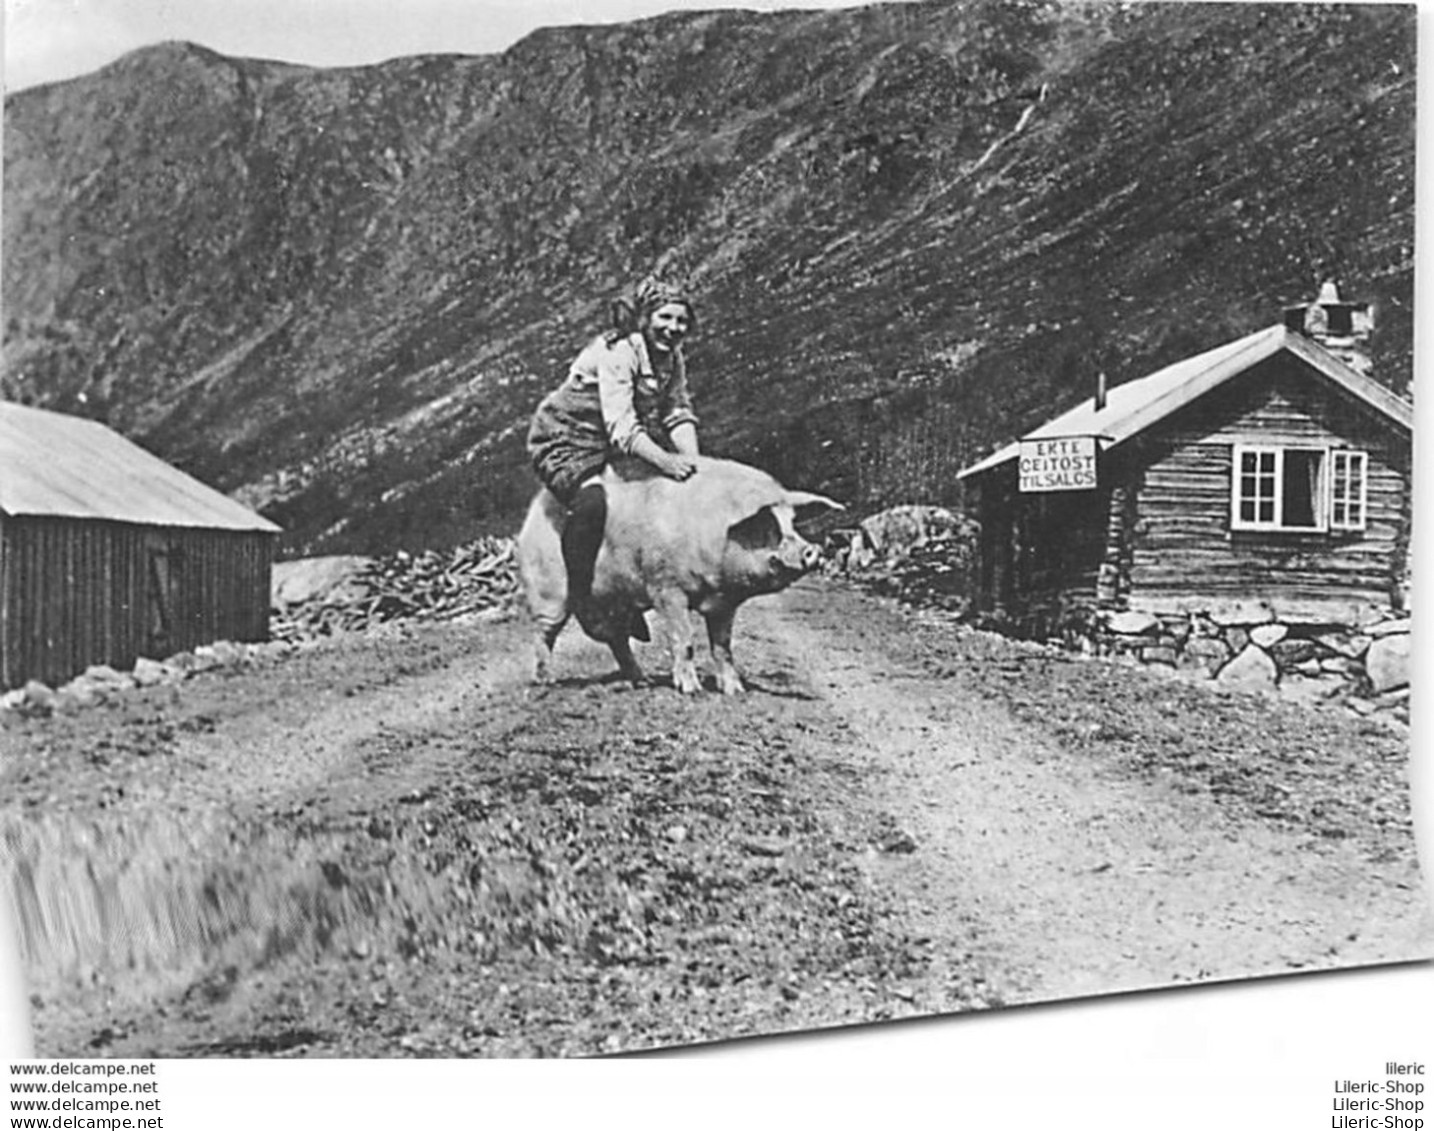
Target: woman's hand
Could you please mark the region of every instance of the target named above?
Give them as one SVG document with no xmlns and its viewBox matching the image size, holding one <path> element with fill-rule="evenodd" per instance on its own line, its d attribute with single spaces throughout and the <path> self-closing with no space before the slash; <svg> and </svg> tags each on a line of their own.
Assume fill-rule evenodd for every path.
<svg viewBox="0 0 1434 1131">
<path fill-rule="evenodd" d="M 672 453 L 664 453 L 664 458 L 658 466 L 660 471 L 665 475 L 676 480 L 683 481 L 694 475 L 698 467 L 695 459 L 688 455 Z"/>
<path fill-rule="evenodd" d="M 647 462 L 663 475 L 681 481 L 690 477 L 697 471 L 697 460 L 694 454 L 683 452 L 671 452 L 661 446 L 645 432 L 634 437 L 631 454 Z"/>
</svg>

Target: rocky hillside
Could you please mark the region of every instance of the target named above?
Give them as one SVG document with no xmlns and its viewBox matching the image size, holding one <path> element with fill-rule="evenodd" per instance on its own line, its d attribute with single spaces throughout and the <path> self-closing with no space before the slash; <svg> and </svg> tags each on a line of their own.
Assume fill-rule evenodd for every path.
<svg viewBox="0 0 1434 1131">
<path fill-rule="evenodd" d="M 287 554 L 443 548 L 511 527 L 533 485 L 521 444 L 528 413 L 585 338 L 602 327 L 606 300 L 654 264 L 690 278 L 704 299 L 691 361 L 706 445 L 871 510 L 895 501 L 959 504 L 958 466 L 1087 393 L 1099 368 L 1117 382 L 1279 319 L 1279 306 L 1309 299 L 1323 274 L 1338 273 L 1353 296 L 1378 303 L 1376 375 L 1402 391 L 1410 381 L 1412 336 L 1415 14 L 1413 5 L 1098 4 L 991 0 L 907 4 L 823 13 L 682 13 L 627 25 L 538 31 L 498 57 L 415 57 L 366 68 L 322 70 L 218 55 L 185 43 L 143 49 L 88 77 L 16 93 L 5 100 L 3 396 L 98 417 L 285 525 Z"/>
</svg>

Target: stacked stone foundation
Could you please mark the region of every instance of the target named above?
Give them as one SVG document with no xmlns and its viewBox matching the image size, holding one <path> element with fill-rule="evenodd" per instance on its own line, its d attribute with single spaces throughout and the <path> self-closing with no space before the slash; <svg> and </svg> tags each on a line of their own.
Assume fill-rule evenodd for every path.
<svg viewBox="0 0 1434 1131">
<path fill-rule="evenodd" d="M 1076 633 L 1066 632 L 1062 642 L 1085 653 L 1157 668 L 1233 690 L 1275 692 L 1286 698 L 1343 705 L 1360 714 L 1386 713 L 1408 723 L 1411 667 L 1410 615 L 1390 609 L 1371 612 L 1357 624 L 1318 623 L 1282 618 L 1277 608 L 1254 606 L 1164 613 L 1133 611 L 1092 613 Z"/>
</svg>

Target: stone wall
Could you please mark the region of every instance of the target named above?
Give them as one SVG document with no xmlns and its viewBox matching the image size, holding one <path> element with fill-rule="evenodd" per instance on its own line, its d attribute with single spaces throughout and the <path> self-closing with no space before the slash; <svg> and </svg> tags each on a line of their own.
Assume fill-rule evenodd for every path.
<svg viewBox="0 0 1434 1131">
<path fill-rule="evenodd" d="M 1235 690 L 1274 692 L 1299 701 L 1339 703 L 1361 714 L 1387 712 L 1408 723 L 1411 661 L 1410 614 L 1391 610 L 1373 611 L 1358 624 L 1340 625 L 1282 620 L 1277 609 L 1259 603 L 1172 614 L 1132 611 L 1095 613 L 1076 641 L 1082 651 L 1123 661 L 1162 667 L 1187 677 Z"/>
</svg>

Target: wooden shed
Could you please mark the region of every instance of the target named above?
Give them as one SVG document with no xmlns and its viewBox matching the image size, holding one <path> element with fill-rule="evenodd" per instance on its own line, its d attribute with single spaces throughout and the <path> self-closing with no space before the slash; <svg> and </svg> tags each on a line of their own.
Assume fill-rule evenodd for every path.
<svg viewBox="0 0 1434 1131">
<path fill-rule="evenodd" d="M 154 456 L 98 422 L 0 402 L 0 691 L 36 679 L 56 686 L 99 662 L 125 670 L 140 656 L 160 658 L 216 640 L 255 641 L 267 640 L 270 579 L 277 526 Z"/>
<path fill-rule="evenodd" d="M 1049 633 L 1077 609 L 1133 610 L 1158 615 L 1259 604 L 1294 622 L 1359 623 L 1372 608 L 1399 608 L 1407 572 L 1411 506 L 1412 405 L 1370 377 L 1362 347 L 1371 326 L 1367 308 L 1346 304 L 1329 284 L 1314 303 L 1286 311 L 1286 321 L 1099 394 L 961 472 L 982 526 L 973 605 L 1037 634 Z"/>
</svg>

